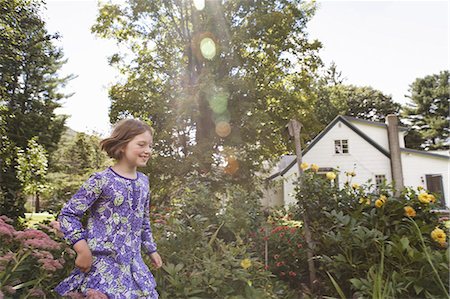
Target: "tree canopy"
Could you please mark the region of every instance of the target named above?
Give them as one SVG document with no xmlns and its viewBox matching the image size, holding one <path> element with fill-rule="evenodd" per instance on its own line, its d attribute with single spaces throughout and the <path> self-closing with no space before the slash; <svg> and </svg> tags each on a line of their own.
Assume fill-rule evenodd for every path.
<svg viewBox="0 0 450 299">
<path fill-rule="evenodd" d="M 315 12 L 314 4 L 301 1 L 206 1 L 203 8 L 195 7 L 192 1 L 154 1 L 130 0 L 125 5 L 105 4 L 100 7 L 97 23 L 92 28 L 101 37 L 114 39 L 129 50 L 111 56 L 110 63 L 118 67 L 127 79 L 111 87 L 110 96 L 112 102 L 110 116 L 112 122 L 128 115 L 151 119 L 156 130 L 155 149 L 160 155 L 151 163 L 156 172 L 166 174 L 168 180 L 172 180 L 174 175 L 181 177 L 192 169 L 201 173 L 209 172 L 213 166 L 225 166 L 226 172 L 240 181 L 260 168 L 260 162 L 289 151 L 283 131 L 288 119 L 297 118 L 308 126 L 318 125 L 313 116 L 311 101 L 315 95 L 312 90 L 315 73 L 320 63 L 317 52 L 321 45 L 318 41 L 310 41 L 305 26 Z M 164 176 L 153 177 L 155 184 Z"/>
</svg>

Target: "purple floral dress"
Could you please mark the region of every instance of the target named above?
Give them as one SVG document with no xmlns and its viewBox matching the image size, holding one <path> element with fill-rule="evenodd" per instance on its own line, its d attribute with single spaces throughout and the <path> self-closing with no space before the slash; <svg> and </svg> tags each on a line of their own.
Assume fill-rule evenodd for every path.
<svg viewBox="0 0 450 299">
<path fill-rule="evenodd" d="M 153 239 L 149 218 L 149 205 L 150 195 L 148 177 L 138 171 L 136 179 L 124 178 L 109 168 L 91 176 L 80 189 L 64 206 L 58 219 L 66 239 L 72 245 L 82 239 L 86 240 L 93 254 L 93 263 L 91 269 L 88 273 L 83 273 L 77 268 L 55 288 L 56 292 L 63 296 L 71 292 L 81 292 L 86 295 L 88 289 L 97 290 L 107 295 L 110 299 L 149 298 L 154 299 L 159 297 L 155 289 L 156 281 L 141 257 L 141 245 L 147 254 L 156 252 L 156 245 Z M 84 229 L 80 221 L 83 215 L 87 210 L 91 210 L 86 229 Z"/>
</svg>

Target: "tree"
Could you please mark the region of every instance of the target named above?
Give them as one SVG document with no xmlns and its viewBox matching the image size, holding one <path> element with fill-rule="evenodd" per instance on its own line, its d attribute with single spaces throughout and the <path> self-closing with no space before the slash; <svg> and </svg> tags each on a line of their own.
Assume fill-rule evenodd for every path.
<svg viewBox="0 0 450 299">
<path fill-rule="evenodd" d="M 427 76 L 423 78 L 417 78 L 410 86 L 410 95 L 408 96 L 411 100 L 403 110 L 403 114 L 406 120 L 413 128 L 413 133 L 407 135 L 405 140 L 407 147 L 429 150 L 446 149 L 450 149 L 449 138 L 449 104 L 450 98 L 449 75 L 449 71 L 441 71 L 440 73 Z"/>
<path fill-rule="evenodd" d="M 315 12 L 315 5 L 297 1 L 204 1 L 204 8 L 196 8 L 191 1 L 154 1 L 132 0 L 123 6 L 106 4 L 101 7 L 93 31 L 102 37 L 115 39 L 118 43 L 131 48 L 132 56 L 116 54 L 111 57 L 111 64 L 116 65 L 127 78 L 125 82 L 115 84 L 110 91 L 110 97 L 112 102 L 110 116 L 112 122 L 127 115 L 151 119 L 156 130 L 155 150 L 159 155 L 152 163 L 152 168 L 165 175 L 152 177 L 154 183 L 162 188 L 176 177 L 182 179 L 189 171 L 208 172 L 214 167 L 226 164 L 227 173 L 234 179 L 241 182 L 251 177 L 255 170 L 260 168 L 261 162 L 290 151 L 283 135 L 284 127 L 290 118 L 299 118 L 307 127 L 316 125 L 312 112 L 311 100 L 314 95 L 311 89 L 315 71 L 320 63 L 317 53 L 321 43 L 307 40 L 306 24 Z M 159 180 L 167 177 L 165 183 Z"/>
<path fill-rule="evenodd" d="M 18 149 L 17 158 L 17 176 L 23 187 L 24 193 L 34 197 L 35 207 L 35 212 L 40 212 L 40 196 L 48 187 L 46 180 L 46 176 L 48 168 L 48 162 L 46 150 L 41 145 L 36 142 L 37 138 L 33 138 L 28 141 L 28 146 L 26 150 Z"/>
<path fill-rule="evenodd" d="M 49 34 L 40 15 L 43 2 L 38 0 L 0 0 L 0 107 L 1 127 L 11 146 L 25 149 L 29 140 L 36 136 L 37 140 L 49 153 L 53 151 L 61 135 L 65 120 L 65 116 L 56 116 L 54 110 L 60 106 L 59 101 L 65 97 L 59 90 L 71 77 L 60 78 L 58 72 L 64 62 L 62 50 L 54 46 L 53 42 L 59 36 Z M 2 163 L 2 183 L 1 188 L 6 195 L 0 209 L 0 213 L 7 214 L 14 218 L 23 213 L 23 201 L 18 193 L 21 187 L 16 174 L 16 161 L 13 150 L 8 152 L 5 157 L 1 157 Z M 5 163 L 6 159 L 12 163 Z"/>
</svg>

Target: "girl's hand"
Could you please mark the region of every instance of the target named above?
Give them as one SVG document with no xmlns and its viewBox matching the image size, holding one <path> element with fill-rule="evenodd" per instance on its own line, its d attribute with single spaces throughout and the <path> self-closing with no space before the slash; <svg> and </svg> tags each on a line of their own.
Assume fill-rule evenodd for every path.
<svg viewBox="0 0 450 299">
<path fill-rule="evenodd" d="M 75 260 L 75 266 L 79 268 L 82 272 L 86 273 L 89 272 L 93 262 L 93 259 L 91 251 L 85 240 L 79 240 L 74 246 L 74 250 L 77 252 L 77 256 Z"/>
<path fill-rule="evenodd" d="M 79 268 L 82 272 L 86 273 L 90 271 L 93 261 L 93 259 L 92 254 L 90 250 L 86 251 L 85 251 L 78 253 L 75 262 L 75 266 Z"/>
<path fill-rule="evenodd" d="M 150 255 L 150 256 L 153 266 L 157 269 L 161 267 L 162 265 L 162 260 L 159 254 L 160 253 L 155 252 L 151 254 Z"/>
</svg>

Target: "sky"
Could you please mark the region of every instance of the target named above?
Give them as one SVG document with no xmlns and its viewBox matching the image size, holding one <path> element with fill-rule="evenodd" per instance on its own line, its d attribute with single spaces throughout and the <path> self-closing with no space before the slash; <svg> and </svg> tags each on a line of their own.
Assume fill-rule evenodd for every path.
<svg viewBox="0 0 450 299">
<path fill-rule="evenodd" d="M 416 79 L 450 69 L 450 8 L 449 1 L 333 1 L 318 1 L 319 9 L 308 25 L 309 38 L 321 41 L 323 47 L 319 54 L 327 66 L 333 61 L 345 79 L 344 83 L 360 86 L 370 86 L 392 96 L 395 101 L 405 105 L 410 84 Z M 62 75 L 72 74 L 77 76 L 63 89 L 67 94 L 74 93 L 71 97 L 62 102 L 63 106 L 56 112 L 69 115 L 67 125 L 76 131 L 106 135 L 110 132 L 108 87 L 119 80 L 119 73 L 108 65 L 107 58 L 118 50 L 114 42 L 95 37 L 90 30 L 95 21 L 98 8 L 96 0 L 47 0 L 47 8 L 43 13 L 49 32 L 58 32 L 62 37 L 57 45 L 63 48 L 67 61 L 62 70 Z"/>
</svg>

